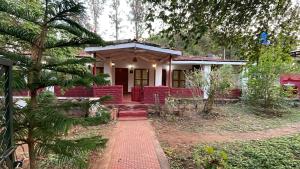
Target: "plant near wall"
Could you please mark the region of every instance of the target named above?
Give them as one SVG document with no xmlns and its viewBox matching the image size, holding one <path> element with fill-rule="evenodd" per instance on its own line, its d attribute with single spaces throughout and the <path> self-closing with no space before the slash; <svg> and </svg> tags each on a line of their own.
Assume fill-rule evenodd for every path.
<svg viewBox="0 0 300 169">
<path fill-rule="evenodd" d="M 97 35 L 87 30 L 72 19 L 82 14 L 85 9 L 82 4 L 72 0 L 49 0 L 32 2 L 0 0 L 0 16 L 4 18 L 0 20 L 0 34 L 8 41 L 1 41 L 0 51 L 0 55 L 15 62 L 14 85 L 15 89 L 29 90 L 30 96 L 25 107 L 16 107 L 14 118 L 15 140 L 18 145 L 28 144 L 30 165 L 30 169 L 37 169 L 40 157 L 46 157 L 50 154 L 58 156 L 57 166 L 64 166 L 71 165 L 71 168 L 83 168 L 87 166 L 86 159 L 78 154 L 80 154 L 105 145 L 105 140 L 100 136 L 75 140 L 64 139 L 62 136 L 67 134 L 67 132 L 72 125 L 84 123 L 86 126 L 88 123 L 85 119 L 68 117 L 65 112 L 72 107 L 80 107 L 87 104 L 92 104 L 101 100 L 80 103 L 76 102 L 58 102 L 50 95 L 40 91 L 46 88 L 57 85 L 63 88 L 69 88 L 75 86 L 90 86 L 94 84 L 107 84 L 106 75 L 100 76 L 93 76 L 90 71 L 84 65 L 95 60 L 91 58 L 80 58 L 61 57 L 62 51 L 75 47 L 80 47 L 86 44 L 92 44 L 105 45 L 105 42 Z"/>
<path fill-rule="evenodd" d="M 205 102 L 204 107 L 202 111 L 203 115 L 208 117 L 214 114 L 212 113 L 213 109 L 213 106 L 218 93 L 224 94 L 231 88 L 234 86 L 234 77 L 233 70 L 232 66 L 228 65 L 224 65 L 219 68 L 214 68 L 210 73 L 208 78 L 205 78 L 202 71 L 197 70 L 190 73 L 186 75 L 187 86 L 197 90 L 200 88 L 206 89 L 207 91 L 208 98 Z M 195 94 L 194 93 L 194 97 L 200 97 Z"/>
<path fill-rule="evenodd" d="M 279 82 L 279 78 L 281 74 L 286 73 L 297 71 L 296 63 L 294 65 L 289 54 L 290 53 L 285 52 L 281 45 L 277 45 L 273 46 L 265 47 L 260 53 L 260 59 L 258 64 L 252 64 L 248 65 L 248 71 L 246 75 L 248 79 L 247 86 L 246 98 L 246 103 L 253 106 L 253 108 L 258 108 L 263 110 L 263 112 L 271 114 L 278 113 L 286 108 L 287 103 L 287 99 L 286 99 L 288 92 L 283 89 Z"/>
</svg>

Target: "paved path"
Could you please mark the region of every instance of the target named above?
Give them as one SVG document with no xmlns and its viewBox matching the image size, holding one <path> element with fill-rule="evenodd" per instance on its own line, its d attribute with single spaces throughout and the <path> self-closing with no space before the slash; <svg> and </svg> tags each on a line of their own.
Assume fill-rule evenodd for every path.
<svg viewBox="0 0 300 169">
<path fill-rule="evenodd" d="M 101 162 L 95 162 L 100 165 L 94 165 L 93 169 L 143 169 L 168 169 L 169 167 L 167 160 L 155 136 L 153 129 L 148 120 L 135 120 L 133 121 L 119 121 L 116 126 L 111 137 L 107 148 L 104 157 Z"/>
</svg>

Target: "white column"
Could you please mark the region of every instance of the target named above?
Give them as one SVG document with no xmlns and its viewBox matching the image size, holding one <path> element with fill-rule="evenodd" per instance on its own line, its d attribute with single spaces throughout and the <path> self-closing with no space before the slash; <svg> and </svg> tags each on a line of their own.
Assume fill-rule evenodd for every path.
<svg viewBox="0 0 300 169">
<path fill-rule="evenodd" d="M 210 77 L 211 69 L 211 65 L 204 65 L 204 77 L 206 85 L 204 86 L 203 91 L 204 93 L 203 98 L 206 99 L 208 98 L 209 87 L 211 86 L 209 86 L 210 82 Z"/>
<path fill-rule="evenodd" d="M 104 63 L 104 71 L 103 69 L 104 73 L 104 74 L 108 74 L 110 76 L 106 79 L 110 81 L 110 84 L 112 84 L 112 64 L 111 59 L 106 59 Z"/>
<path fill-rule="evenodd" d="M 155 74 L 155 86 L 161 86 L 162 84 L 162 73 L 163 65 L 162 64 L 158 64 L 156 65 Z"/>
<path fill-rule="evenodd" d="M 244 96 L 246 94 L 247 88 L 248 79 L 246 75 L 247 75 L 247 68 L 245 67 L 243 67 L 241 74 L 241 78 L 240 83 L 242 92 L 242 96 Z"/>
</svg>

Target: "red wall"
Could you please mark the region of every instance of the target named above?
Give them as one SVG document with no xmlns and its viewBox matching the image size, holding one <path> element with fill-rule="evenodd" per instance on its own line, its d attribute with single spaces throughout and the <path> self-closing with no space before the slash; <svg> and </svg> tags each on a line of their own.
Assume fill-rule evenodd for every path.
<svg viewBox="0 0 300 169">
<path fill-rule="evenodd" d="M 69 89 L 65 91 L 64 92 L 64 93 L 61 92 L 61 88 L 58 86 L 56 86 L 54 87 L 55 95 L 59 97 L 93 97 L 112 96 L 110 97 L 112 98 L 104 103 L 109 103 L 118 104 L 122 103 L 123 95 L 123 86 L 119 85 L 121 86 L 93 86 L 90 88 L 88 88 L 80 86 Z"/>
<path fill-rule="evenodd" d="M 159 100 L 161 104 L 164 104 L 165 102 L 165 98 L 169 96 L 185 98 L 188 98 L 193 97 L 194 94 L 198 94 L 196 95 L 201 96 L 203 95 L 203 91 L 201 89 L 195 90 L 196 89 L 182 88 L 171 88 L 163 86 L 159 87 L 144 87 L 144 93 L 143 102 L 147 104 L 154 104 L 155 102 L 154 94 L 159 94 Z M 220 96 L 218 97 L 223 98 L 238 99 L 241 95 L 241 90 L 239 89 L 235 89 L 231 90 L 228 96 Z"/>
<path fill-rule="evenodd" d="M 170 88 L 170 95 L 174 97 L 189 98 L 195 96 L 202 96 L 203 94 L 203 93 L 202 89 L 198 88 L 197 90 L 197 88 L 193 89 L 187 88 Z"/>
<path fill-rule="evenodd" d="M 54 89 L 55 95 L 58 97 L 91 97 L 93 96 L 93 92 L 92 88 L 88 88 L 80 86 L 79 86 L 65 90 L 62 94 L 61 89 L 59 86 L 55 86 Z"/>
<path fill-rule="evenodd" d="M 168 95 L 169 97 L 170 92 L 170 88 L 165 86 L 155 87 L 146 86 L 145 88 L 144 86 L 144 94 L 143 103 L 150 104 L 154 104 L 155 102 L 155 94 L 158 94 L 159 98 L 159 102 L 162 104 L 166 103 L 165 102 L 165 99 Z"/>
<path fill-rule="evenodd" d="M 112 98 L 104 103 L 121 104 L 123 100 L 123 86 L 121 85 L 117 85 L 113 86 L 93 86 L 93 97 L 112 96 L 110 97 Z"/>
<path fill-rule="evenodd" d="M 13 91 L 13 96 L 29 96 L 29 92 L 25 90 L 23 91 Z"/>
</svg>

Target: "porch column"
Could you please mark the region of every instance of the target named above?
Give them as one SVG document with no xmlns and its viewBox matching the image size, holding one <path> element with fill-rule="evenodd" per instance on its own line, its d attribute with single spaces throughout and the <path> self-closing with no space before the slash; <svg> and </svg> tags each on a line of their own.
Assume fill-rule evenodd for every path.
<svg viewBox="0 0 300 169">
<path fill-rule="evenodd" d="M 247 86 L 248 78 L 246 76 L 247 72 L 247 68 L 245 67 L 243 67 L 241 74 L 240 83 L 242 92 L 242 96 L 244 96 L 246 94 Z"/>
<path fill-rule="evenodd" d="M 203 95 L 204 93 L 203 97 L 204 99 L 208 99 L 209 89 L 210 85 L 209 87 L 210 81 L 211 65 L 204 65 L 204 77 L 205 81 L 207 84 L 208 85 L 204 86 L 203 91 Z"/>
<path fill-rule="evenodd" d="M 104 74 L 108 74 L 110 76 L 106 79 L 110 81 L 109 83 L 111 86 L 112 82 L 112 63 L 110 58 L 108 59 L 106 59 L 104 63 L 104 69 L 103 67 Z"/>
<path fill-rule="evenodd" d="M 163 65 L 162 64 L 158 64 L 156 65 L 155 74 L 155 86 L 161 86 L 162 84 L 162 73 Z"/>
<path fill-rule="evenodd" d="M 172 57 L 170 54 L 169 60 L 169 64 L 168 77 L 168 87 L 172 87 Z"/>
</svg>

